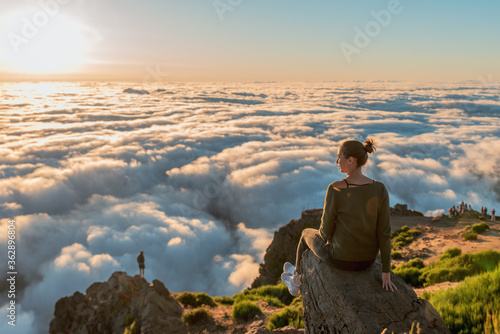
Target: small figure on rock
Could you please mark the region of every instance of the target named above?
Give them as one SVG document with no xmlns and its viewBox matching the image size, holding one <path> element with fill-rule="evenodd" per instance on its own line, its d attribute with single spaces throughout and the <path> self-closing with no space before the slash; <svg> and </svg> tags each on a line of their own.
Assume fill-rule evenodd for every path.
<svg viewBox="0 0 500 334">
<path fill-rule="evenodd" d="M 341 172 L 347 174 L 347 178 L 331 183 L 328 187 L 325 199 L 323 213 L 319 230 L 308 228 L 303 230 L 297 249 L 295 267 L 289 262 L 284 264 L 284 271 L 281 278 L 293 296 L 300 295 L 301 264 L 302 254 L 309 248 L 318 258 L 339 269 L 353 271 L 360 271 L 369 268 L 374 262 L 380 249 L 382 264 L 382 287 L 390 292 L 397 290 L 396 286 L 392 283 L 390 273 L 391 240 L 390 209 L 388 193 L 383 183 L 369 178 L 362 174 L 361 168 L 365 165 L 369 154 L 375 152 L 375 144 L 372 138 L 363 143 L 355 140 L 349 140 L 342 143 L 338 150 L 336 162 Z"/>
<path fill-rule="evenodd" d="M 491 221 L 495 222 L 495 209 L 492 209 L 491 212 Z"/>
<path fill-rule="evenodd" d="M 139 266 L 140 272 L 140 276 L 143 277 L 144 277 L 145 261 L 144 254 L 143 250 L 141 250 L 139 256 L 138 254 L 137 261 Z"/>
</svg>

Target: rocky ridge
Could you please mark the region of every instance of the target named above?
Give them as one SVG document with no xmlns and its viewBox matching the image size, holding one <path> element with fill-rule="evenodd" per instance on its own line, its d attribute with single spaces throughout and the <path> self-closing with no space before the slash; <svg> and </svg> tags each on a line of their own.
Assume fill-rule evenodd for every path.
<svg viewBox="0 0 500 334">
<path fill-rule="evenodd" d="M 258 301 L 259 306 L 264 310 L 264 316 L 257 316 L 248 322 L 235 322 L 230 319 L 231 306 L 219 306 L 212 308 L 206 308 L 213 318 L 188 326 L 182 320 L 182 315 L 192 310 L 191 308 L 184 309 L 173 294 L 171 294 L 161 281 L 155 279 L 151 285 L 143 278 L 137 275 L 132 277 L 123 272 L 114 272 L 107 282 L 98 282 L 93 284 L 86 290 L 86 294 L 77 291 L 73 295 L 59 299 L 55 306 L 54 317 L 50 323 L 49 334 L 71 333 L 78 334 L 102 334 L 106 333 L 133 334 L 184 333 L 188 334 L 203 333 L 225 334 L 229 333 L 268 334 L 272 333 L 293 334 L 304 333 L 304 329 L 287 326 L 271 331 L 265 327 L 268 315 L 275 313 L 277 308 L 272 308 L 263 301 Z"/>
<path fill-rule="evenodd" d="M 85 295 L 77 291 L 72 296 L 60 298 L 55 306 L 54 318 L 51 322 L 49 333 L 53 334 L 66 333 L 123 333 L 128 330 L 140 333 L 187 333 L 186 327 L 181 318 L 184 309 L 161 281 L 155 279 L 151 285 L 143 278 L 137 275 L 133 277 L 129 276 L 124 272 L 114 272 L 107 282 L 96 282 L 87 289 Z"/>
</svg>

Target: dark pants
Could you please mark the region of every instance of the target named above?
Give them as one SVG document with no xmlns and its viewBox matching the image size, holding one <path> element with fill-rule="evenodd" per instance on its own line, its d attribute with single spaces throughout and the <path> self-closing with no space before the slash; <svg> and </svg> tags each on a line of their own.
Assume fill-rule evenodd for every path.
<svg viewBox="0 0 500 334">
<path fill-rule="evenodd" d="M 374 260 L 366 261 L 347 261 L 335 259 L 332 256 L 332 246 L 322 239 L 319 233 L 319 230 L 308 228 L 303 230 L 297 249 L 296 262 L 296 271 L 300 274 L 302 273 L 302 269 L 300 266 L 302 256 L 305 250 L 309 249 L 321 260 L 339 269 L 353 271 L 365 270 L 374 263 Z"/>
</svg>

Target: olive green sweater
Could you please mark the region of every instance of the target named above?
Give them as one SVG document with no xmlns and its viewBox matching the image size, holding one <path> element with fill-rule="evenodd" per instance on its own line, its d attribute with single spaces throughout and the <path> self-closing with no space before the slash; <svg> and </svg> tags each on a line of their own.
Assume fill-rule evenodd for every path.
<svg viewBox="0 0 500 334">
<path fill-rule="evenodd" d="M 332 245 L 333 258 L 346 261 L 359 261 L 374 260 L 380 248 L 383 272 L 390 272 L 391 240 L 390 210 L 388 193 L 383 183 L 374 180 L 374 183 L 356 187 L 346 188 L 336 188 L 330 183 L 326 194 L 323 214 L 319 232 L 322 238 Z"/>
</svg>

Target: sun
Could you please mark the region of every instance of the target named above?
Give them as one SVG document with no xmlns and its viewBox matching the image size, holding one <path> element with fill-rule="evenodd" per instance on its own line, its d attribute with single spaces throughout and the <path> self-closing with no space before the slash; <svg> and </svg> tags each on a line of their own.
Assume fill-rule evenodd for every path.
<svg viewBox="0 0 500 334">
<path fill-rule="evenodd" d="M 43 26 L 37 25 L 35 20 L 30 21 L 28 16 L 21 16 L 22 20 L 19 20 L 20 16 L 17 16 L 19 22 L 15 25 L 17 29 L 12 28 L 7 32 L 8 42 L 8 47 L 1 56 L 5 69 L 10 72 L 26 74 L 59 74 L 70 73 L 79 69 L 86 61 L 87 43 L 84 35 L 81 30 L 80 25 L 74 20 L 67 16 L 61 14 L 51 19 Z"/>
</svg>

